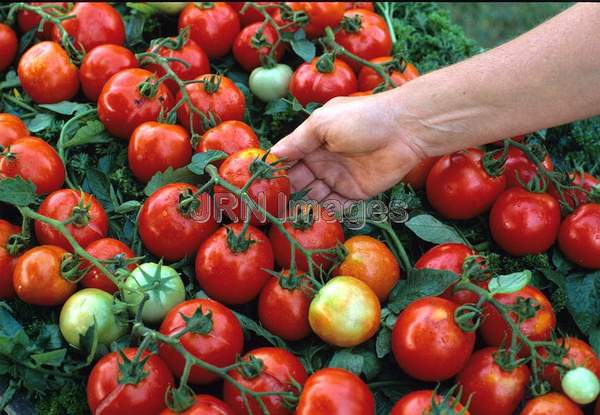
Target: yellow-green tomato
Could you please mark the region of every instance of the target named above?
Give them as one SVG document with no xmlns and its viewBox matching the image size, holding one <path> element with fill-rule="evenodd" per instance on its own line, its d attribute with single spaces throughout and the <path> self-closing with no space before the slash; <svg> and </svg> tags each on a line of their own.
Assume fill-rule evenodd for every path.
<svg viewBox="0 0 600 415">
<path fill-rule="evenodd" d="M 595 401 L 600 393 L 600 383 L 596 375 L 588 369 L 584 367 L 576 367 L 566 372 L 562 379 L 561 385 L 565 394 L 573 401 L 581 405 L 585 405 Z"/>
<path fill-rule="evenodd" d="M 139 306 L 146 293 L 149 297 L 142 309 L 142 321 L 153 324 L 161 322 L 169 310 L 185 300 L 185 290 L 183 282 L 176 270 L 168 266 L 156 263 L 144 263 L 137 267 L 126 280 L 123 292 L 125 301 L 129 304 L 132 314 L 136 313 Z"/>
<path fill-rule="evenodd" d="M 175 15 L 179 13 L 186 5 L 191 2 L 146 2 L 146 3 L 159 11 L 169 15 Z"/>
<path fill-rule="evenodd" d="M 113 296 L 102 290 L 94 288 L 86 288 L 77 292 L 67 299 L 61 310 L 59 322 L 60 331 L 68 343 L 77 348 L 79 347 L 80 341 L 80 336 L 84 335 L 93 324 L 98 335 L 98 343 L 107 345 L 114 341 L 124 334 L 126 328 L 126 324 L 118 318 L 113 302 Z"/>
<path fill-rule="evenodd" d="M 311 303 L 309 310 L 309 322 L 312 329 L 321 339 L 330 344 L 342 347 L 351 347 L 363 343 L 376 333 L 380 325 L 381 308 L 378 298 L 371 288 L 360 280 L 349 276 L 339 276 L 332 279 L 321 288 Z"/>
<path fill-rule="evenodd" d="M 252 93 L 264 102 L 270 102 L 286 96 L 288 92 L 288 87 L 293 71 L 288 65 L 282 64 L 276 64 L 273 68 L 258 67 L 253 70 L 249 78 L 249 87 Z"/>
</svg>

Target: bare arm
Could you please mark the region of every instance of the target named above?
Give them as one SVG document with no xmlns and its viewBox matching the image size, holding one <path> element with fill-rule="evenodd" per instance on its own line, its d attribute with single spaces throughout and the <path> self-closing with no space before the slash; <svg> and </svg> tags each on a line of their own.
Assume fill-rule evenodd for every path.
<svg viewBox="0 0 600 415">
<path fill-rule="evenodd" d="M 427 74 L 396 89 L 368 97 L 334 99 L 317 111 L 295 131 L 276 145 L 272 152 L 299 162 L 289 171 L 293 186 L 297 189 L 308 186 L 314 190 L 308 195 L 315 198 L 361 199 L 372 196 L 392 186 L 423 158 L 438 155 L 516 135 L 600 114 L 600 4 L 578 4 L 531 31 L 497 48 L 452 66 Z"/>
</svg>

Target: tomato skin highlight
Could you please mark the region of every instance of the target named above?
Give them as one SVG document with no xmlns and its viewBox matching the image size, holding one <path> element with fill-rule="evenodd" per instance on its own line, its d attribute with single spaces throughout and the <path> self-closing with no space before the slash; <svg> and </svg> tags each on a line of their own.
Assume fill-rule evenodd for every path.
<svg viewBox="0 0 600 415">
<path fill-rule="evenodd" d="M 590 203 L 580 206 L 572 213 L 565 218 L 560 226 L 558 241 L 559 246 L 564 255 L 569 259 L 582 267 L 592 269 L 600 269 L 600 242 L 596 237 L 600 229 L 600 204 Z"/>
<path fill-rule="evenodd" d="M 21 232 L 21 228 L 5 220 L 0 219 L 0 300 L 11 299 L 15 297 L 15 293 L 13 285 L 13 272 L 18 257 L 14 257 L 9 254 L 7 247 L 7 243 L 10 237 Z"/>
<path fill-rule="evenodd" d="M 59 189 L 63 186 L 65 178 L 65 167 L 60 157 L 55 149 L 42 139 L 31 136 L 24 136 L 16 140 L 10 144 L 10 149 L 5 150 L 6 155 L 10 153 L 14 154 L 14 158 L 6 157 L 0 157 L 0 176 L 9 177 L 14 177 L 18 176 L 35 184 L 37 195 L 42 195 L 50 193 Z"/>
<path fill-rule="evenodd" d="M 0 113 L 0 146 L 7 147 L 13 143 L 18 139 L 25 136 L 29 136 L 29 132 L 25 124 L 19 117 L 9 113 Z"/>
<path fill-rule="evenodd" d="M 164 84 L 159 84 L 155 97 L 149 98 L 142 96 L 138 88 L 141 84 L 154 75 L 150 71 L 137 68 L 123 69 L 111 77 L 103 87 L 98 100 L 98 117 L 110 133 L 116 137 L 128 140 L 136 127 L 147 121 L 156 121 L 161 111 L 168 112 L 174 104 L 171 92 Z"/>
<path fill-rule="evenodd" d="M 23 301 L 29 304 L 45 306 L 53 306 L 63 304 L 76 290 L 76 284 L 70 282 L 63 278 L 61 274 L 61 262 L 64 256 L 67 252 L 61 247 L 49 245 L 41 245 L 27 251 L 19 257 L 15 265 L 13 276 L 14 289 L 18 297 Z"/>
<path fill-rule="evenodd" d="M 5 71 L 12 63 L 16 55 L 18 44 L 17 36 L 13 29 L 9 26 L 3 23 L 0 23 L 0 49 L 2 50 L 2 54 L 0 54 L 0 72 Z"/>
<path fill-rule="evenodd" d="M 325 342 L 339 347 L 353 347 L 366 341 L 372 337 L 380 327 L 381 307 L 376 295 L 370 287 L 360 280 L 349 276 L 338 276 L 328 281 L 317 293 L 310 304 L 309 313 L 309 322 L 313 331 Z"/>
<path fill-rule="evenodd" d="M 395 404 L 390 413 L 390 415 L 408 415 L 423 414 L 427 415 L 430 413 L 432 400 L 434 392 L 433 390 L 423 390 L 411 392 L 405 395 Z M 453 413 L 464 415 L 469 415 L 469 411 L 461 412 L 464 408 L 461 404 L 456 403 L 456 407 Z M 442 397 L 436 394 L 436 402 L 440 403 L 442 401 Z"/>
<path fill-rule="evenodd" d="M 347 96 L 357 91 L 357 82 L 355 74 L 352 70 L 346 63 L 339 59 L 335 59 L 332 72 L 326 73 L 322 73 L 317 68 L 317 63 L 320 57 L 316 57 L 309 63 L 303 63 L 297 68 L 291 78 L 289 85 L 289 92 L 304 106 L 311 102 L 323 104 L 332 99 L 339 96 Z"/>
<path fill-rule="evenodd" d="M 242 252 L 234 252 L 228 242 L 227 230 L 230 229 L 237 237 L 241 232 L 244 224 L 238 223 L 224 226 L 212 234 L 200 247 L 196 256 L 195 266 L 196 278 L 201 288 L 212 298 L 229 305 L 246 303 L 256 298 L 271 276 L 266 270 L 273 269 L 274 261 L 272 248 L 268 238 L 261 231 L 249 225 L 245 237 L 253 240 L 247 250 Z"/>
<path fill-rule="evenodd" d="M 250 72 L 261 65 L 261 57 L 264 59 L 269 53 L 278 39 L 277 31 L 272 26 L 268 24 L 263 27 L 262 22 L 257 22 L 243 28 L 237 36 L 234 42 L 232 51 L 235 59 L 245 71 Z M 271 46 L 265 46 L 258 49 L 252 46 L 252 40 L 262 27 L 262 36 Z M 273 57 L 277 61 L 281 60 L 285 51 L 285 43 L 280 43 L 275 50 Z"/>
<path fill-rule="evenodd" d="M 465 405 L 471 396 L 471 402 L 469 409 L 471 415 L 512 415 L 520 402 L 524 397 L 528 386 L 531 373 L 528 367 L 524 364 L 509 372 L 502 369 L 494 360 L 494 354 L 498 349 L 489 347 L 479 350 L 474 353 L 456 379 L 457 384 L 463 388 L 461 402 Z"/>
<path fill-rule="evenodd" d="M 106 3 L 77 2 L 68 15 L 76 17 L 62 21 L 62 26 L 74 40 L 74 45 L 86 51 L 90 51 L 95 47 L 100 45 L 107 44 L 123 45 L 125 42 L 125 27 L 121 16 L 114 7 Z M 53 25 L 52 32 L 52 39 L 59 43 L 62 35 L 57 27 Z"/>
<path fill-rule="evenodd" d="M 102 260 L 108 260 L 113 259 L 119 256 L 123 259 L 129 259 L 136 256 L 131 249 L 121 241 L 110 238 L 102 238 L 91 243 L 85 247 L 86 252 L 95 258 Z M 118 288 L 113 282 L 96 267 L 92 267 L 81 280 L 81 285 L 86 288 L 97 288 L 111 294 L 116 292 Z M 129 264 L 126 269 L 132 271 L 136 268 L 136 264 Z M 92 264 L 84 260 L 82 263 L 82 268 L 86 268 Z M 111 270 L 111 265 L 106 266 Z"/>
<path fill-rule="evenodd" d="M 309 19 L 307 24 L 303 27 L 309 39 L 314 39 L 324 35 L 326 27 L 336 28 L 343 18 L 345 10 L 345 2 L 288 2 L 286 3 L 293 11 L 303 11 L 307 14 Z"/>
<path fill-rule="evenodd" d="M 303 280 L 303 275 L 295 277 L 301 279 L 300 286 L 293 288 L 283 287 L 279 279 L 272 276 L 262 289 L 259 297 L 258 310 L 259 319 L 263 326 L 272 333 L 281 337 L 285 340 L 294 341 L 302 339 L 308 336 L 312 331 L 308 319 L 311 297 L 310 293 L 311 287 L 309 282 Z M 290 278 L 289 273 L 286 269 L 279 278 Z"/>
<path fill-rule="evenodd" d="M 569 368 L 580 367 L 584 367 L 590 370 L 600 378 L 600 360 L 589 344 L 575 337 L 564 337 L 556 340 L 556 343 L 567 349 L 567 353 L 562 360 L 562 363 Z M 549 365 L 544 368 L 543 375 L 543 379 L 549 381 L 554 391 L 562 392 L 561 379 L 560 370 L 554 365 Z"/>
<path fill-rule="evenodd" d="M 89 219 L 88 223 L 82 226 L 75 223 L 68 224 L 66 227 L 72 235 L 76 242 L 84 248 L 96 240 L 106 237 L 108 232 L 108 217 L 103 207 L 92 195 L 70 189 L 61 189 L 52 193 L 46 197 L 38 209 L 38 213 L 44 216 L 61 221 L 65 221 L 71 216 L 73 209 L 81 203 L 85 206 L 89 204 Z M 50 225 L 35 220 L 35 234 L 39 244 L 54 245 L 59 246 L 68 251 L 73 253 L 73 248 L 66 238 L 58 231 Z"/>
<path fill-rule="evenodd" d="M 308 378 L 305 384 L 296 410 L 295 415 L 312 415 L 316 414 L 339 415 L 375 415 L 375 402 L 369 387 L 357 376 L 347 370 L 335 368 L 325 368 L 317 371 Z"/>
<path fill-rule="evenodd" d="M 475 339 L 475 333 L 465 333 L 459 328 L 454 319 L 454 313 L 457 307 L 454 303 L 448 300 L 436 297 L 424 297 L 411 303 L 400 314 L 392 332 L 392 348 L 396 361 L 405 372 L 417 379 L 427 381 L 439 381 L 448 379 L 457 374 L 466 364 L 473 351 Z"/>
<path fill-rule="evenodd" d="M 195 150 L 196 153 L 201 152 L 205 152 L 211 150 L 217 150 L 222 151 L 230 155 L 239 151 L 251 148 L 258 148 L 260 144 L 257 136 L 253 129 L 248 125 L 241 121 L 233 120 L 225 121 L 214 127 L 206 131 L 202 136 Z M 221 165 L 222 161 L 215 162 L 217 167 Z"/>
<path fill-rule="evenodd" d="M 579 406 L 562 394 L 556 393 L 550 393 L 545 395 L 536 397 L 528 402 L 520 413 L 520 415 L 583 415 L 583 412 Z"/>
<path fill-rule="evenodd" d="M 211 197 L 205 192 L 196 198 L 199 204 L 198 209 L 189 215 L 184 215 L 179 208 L 179 197 L 186 192 L 196 193 L 197 187 L 184 183 L 171 183 L 155 191 L 144 203 L 140 211 L 138 222 L 140 236 L 145 247 L 152 253 L 169 261 L 178 261 L 187 255 L 192 256 L 201 244 L 216 230 L 218 226 L 214 218 Z M 173 241 L 177 241 L 176 245 Z"/>
<path fill-rule="evenodd" d="M 499 196 L 492 207 L 489 218 L 490 230 L 492 237 L 497 244 L 510 254 L 517 256 L 542 253 L 548 250 L 554 243 L 558 235 L 560 224 L 560 206 L 554 197 L 544 193 L 533 193 L 519 187 L 515 187 L 507 190 Z"/>
<path fill-rule="evenodd" d="M 282 392 L 297 392 L 292 383 L 292 379 L 300 385 L 305 384 L 307 377 L 307 373 L 300 360 L 285 349 L 274 347 L 264 347 L 253 350 L 244 356 L 241 360 L 248 360 L 250 355 L 263 361 L 263 371 L 256 377 L 247 379 L 239 371 L 233 370 L 227 373 L 235 380 L 247 388 L 257 392 L 277 391 Z M 238 389 L 226 380 L 223 389 L 224 401 L 229 404 L 236 414 L 249 414 L 243 403 L 243 399 Z M 278 396 L 263 396 L 263 402 L 271 415 L 291 415 L 292 411 L 286 407 L 284 401 Z M 255 399 L 248 397 L 249 405 L 253 414 L 261 413 L 261 408 Z"/>
<path fill-rule="evenodd" d="M 435 163 L 428 176 L 426 186 L 427 198 L 434 209 L 448 219 L 471 219 L 487 211 L 505 188 L 506 180 L 503 175 L 496 177 L 489 176 L 482 167 L 483 152 L 478 149 L 472 148 L 444 156 Z"/>
<path fill-rule="evenodd" d="M 122 46 L 110 44 L 104 44 L 96 47 L 89 51 L 84 57 L 81 63 L 80 68 L 79 77 L 82 89 L 86 97 L 93 102 L 97 101 L 104 86 L 113 75 L 123 70 L 133 68 L 137 68 L 138 64 L 134 54 L 129 50 Z"/>
<path fill-rule="evenodd" d="M 237 14 L 228 4 L 221 2 L 215 2 L 209 7 L 200 7 L 195 4 L 191 3 L 184 8 L 179 15 L 178 27 L 181 31 L 184 27 L 190 26 L 190 38 L 203 48 L 209 58 L 215 58 L 224 56 L 230 51 L 234 42 L 235 38 L 240 30 L 240 22 Z"/>
<path fill-rule="evenodd" d="M 232 409 L 224 402 L 214 396 L 202 394 L 196 396 L 193 406 L 182 412 L 175 412 L 167 407 L 160 412 L 160 415 L 235 415 Z"/>
<path fill-rule="evenodd" d="M 223 305 L 211 299 L 196 299 L 183 302 L 170 310 L 160 326 L 160 333 L 171 336 L 185 328 L 185 322 L 181 316 L 191 317 L 200 306 L 204 315 L 209 311 L 212 313 L 213 324 L 210 332 L 206 334 L 187 333 L 180 337 L 181 345 L 193 355 L 219 367 L 224 367 L 234 363 L 237 355 L 242 352 L 244 339 L 241 325 L 233 312 Z M 163 343 L 159 347 L 159 354 L 178 378 L 182 375 L 186 360 L 173 348 L 167 344 Z M 192 366 L 188 383 L 196 385 L 212 383 L 218 379 L 218 375 L 213 374 L 197 366 Z"/>
<path fill-rule="evenodd" d="M 72 64 L 66 51 L 57 42 L 45 41 L 34 45 L 21 56 L 17 70 L 19 79 L 24 90 L 36 104 L 51 104 L 70 99 L 75 96 L 79 88 L 78 68 Z"/>
<path fill-rule="evenodd" d="M 185 166 L 190 163 L 192 155 L 192 149 L 188 132 L 182 126 L 149 121 L 141 124 L 132 132 L 128 147 L 128 155 L 129 167 L 136 178 L 142 182 L 148 182 L 155 173 L 164 171 L 170 167 L 176 169 Z"/>
<path fill-rule="evenodd" d="M 103 356 L 95 365 L 88 378 L 87 391 L 88 404 L 93 415 L 125 415 L 133 413 L 146 414 L 157 414 L 165 407 L 164 396 L 169 387 L 174 387 L 175 383 L 172 375 L 164 361 L 158 355 L 151 355 L 142 368 L 148 374 L 137 384 L 118 384 L 120 370 L 118 366 L 123 361 L 116 351 Z M 124 348 L 123 352 L 127 358 L 131 360 L 137 352 L 137 348 Z M 144 351 L 140 356 L 145 357 L 149 355 L 149 351 Z"/>
</svg>

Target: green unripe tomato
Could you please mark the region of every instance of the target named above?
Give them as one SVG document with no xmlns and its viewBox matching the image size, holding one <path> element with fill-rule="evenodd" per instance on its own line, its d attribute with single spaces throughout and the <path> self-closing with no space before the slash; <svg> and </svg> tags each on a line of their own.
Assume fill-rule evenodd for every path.
<svg viewBox="0 0 600 415">
<path fill-rule="evenodd" d="M 171 308 L 185 300 L 185 290 L 183 282 L 177 271 L 170 267 L 161 264 L 153 263 L 144 263 L 137 267 L 125 281 L 124 296 L 124 300 L 129 304 L 131 313 L 135 314 L 146 292 L 150 296 L 142 308 L 142 320 L 146 323 L 156 324 L 162 321 L 164 317 Z"/>
<path fill-rule="evenodd" d="M 259 67 L 253 70 L 249 79 L 249 87 L 252 93 L 264 102 L 270 102 L 286 96 L 288 92 L 288 87 L 293 71 L 288 65 L 282 64 L 278 64 L 271 68 Z"/>
<path fill-rule="evenodd" d="M 84 335 L 93 324 L 98 335 L 98 343 L 107 345 L 116 340 L 125 333 L 126 328 L 126 324 L 118 319 L 117 315 L 113 302 L 113 296 L 102 290 L 94 288 L 86 288 L 77 292 L 67 299 L 61 310 L 59 322 L 60 331 L 67 342 L 74 347 L 78 348 L 80 344 L 80 336 Z"/>
<path fill-rule="evenodd" d="M 161 12 L 170 15 L 175 15 L 179 13 L 183 8 L 191 2 L 147 2 L 147 4 Z"/>
<path fill-rule="evenodd" d="M 584 367 L 578 367 L 570 370 L 563 376 L 561 385 L 565 394 L 573 401 L 581 405 L 586 405 L 596 400 L 600 392 L 600 383 L 596 375 L 588 369 Z"/>
</svg>

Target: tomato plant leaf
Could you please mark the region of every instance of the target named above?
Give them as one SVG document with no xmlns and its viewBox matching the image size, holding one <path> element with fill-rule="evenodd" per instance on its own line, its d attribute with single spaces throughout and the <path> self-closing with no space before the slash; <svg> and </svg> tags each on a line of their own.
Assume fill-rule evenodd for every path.
<svg viewBox="0 0 600 415">
<path fill-rule="evenodd" d="M 376 349 L 376 354 L 379 359 L 384 357 L 391 352 L 391 337 L 392 331 L 386 327 L 382 327 L 378 333 L 376 339 L 375 347 Z"/>
<path fill-rule="evenodd" d="M 201 152 L 194 155 L 191 162 L 187 167 L 190 171 L 198 175 L 203 175 L 207 166 L 213 161 L 222 160 L 228 157 L 228 154 L 222 151 L 216 150 L 210 150 L 205 152 Z"/>
<path fill-rule="evenodd" d="M 38 367 L 45 365 L 57 367 L 62 364 L 66 356 L 67 348 L 59 349 L 41 353 L 32 354 L 31 357 L 32 359 Z"/>
<path fill-rule="evenodd" d="M 71 115 L 85 111 L 91 109 L 91 107 L 89 104 L 85 104 L 68 101 L 57 102 L 59 103 L 49 104 L 40 104 L 39 107 L 43 108 L 56 113 L 63 115 Z"/>
<path fill-rule="evenodd" d="M 289 349 L 285 341 L 279 337 L 271 333 L 255 321 L 252 319 L 240 313 L 234 311 L 234 313 L 240 322 L 244 331 L 251 332 L 261 337 L 266 340 L 274 346 Z"/>
<path fill-rule="evenodd" d="M 10 70 L 6 75 L 4 81 L 0 82 L 0 90 L 12 88 L 20 86 L 20 81 L 17 74 L 15 70 Z"/>
<path fill-rule="evenodd" d="M 388 304 L 388 308 L 395 313 L 399 313 L 403 309 L 412 302 L 420 298 L 428 296 L 436 296 L 441 294 L 454 282 L 458 280 L 458 276 L 453 272 L 444 270 L 424 269 L 413 269 L 409 272 L 407 280 L 401 280 L 391 294 Z"/>
<path fill-rule="evenodd" d="M 290 41 L 292 49 L 296 54 L 306 62 L 310 62 L 314 58 L 316 54 L 316 48 L 314 44 L 307 39 L 306 38 L 306 34 L 302 28 L 294 33 L 293 37 Z"/>
<path fill-rule="evenodd" d="M 595 272 L 582 276 L 572 275 L 567 278 L 565 282 L 565 289 L 567 300 L 567 307 L 581 331 L 587 334 L 600 323 L 600 272 Z"/>
<path fill-rule="evenodd" d="M 600 327 L 595 327 L 589 331 L 589 343 L 596 353 L 596 354 L 600 354 Z"/>
<path fill-rule="evenodd" d="M 35 133 L 42 131 L 52 126 L 53 122 L 55 121 L 55 115 L 48 113 L 38 113 L 31 119 L 25 121 L 28 128 L 30 132 Z"/>
<path fill-rule="evenodd" d="M 350 371 L 359 377 L 362 372 L 364 364 L 364 357 L 358 354 L 353 353 L 352 349 L 343 349 L 336 352 L 333 356 L 329 362 L 328 367 L 335 368 L 341 368 Z"/>
<path fill-rule="evenodd" d="M 462 236 L 452 227 L 440 221 L 434 217 L 428 214 L 420 214 L 409 219 L 405 224 L 413 233 L 421 239 L 434 244 L 451 243 L 457 243 L 468 244 Z"/>
<path fill-rule="evenodd" d="M 490 280 L 488 288 L 491 293 L 498 294 L 505 294 L 517 292 L 530 283 L 533 274 L 528 270 L 524 270 L 524 271 L 503 275 L 496 276 Z"/>
<path fill-rule="evenodd" d="M 24 207 L 35 203 L 37 197 L 35 193 L 35 186 L 31 181 L 26 181 L 19 177 L 14 178 L 9 178 L 0 180 L 0 202 L 8 203 L 17 206 Z"/>
<path fill-rule="evenodd" d="M 64 143 L 62 147 L 66 148 L 83 145 L 92 144 L 105 143 L 111 141 L 111 137 L 107 132 L 103 124 L 97 119 L 87 121 L 82 127 L 78 129 L 71 139 Z"/>
<path fill-rule="evenodd" d="M 85 360 L 86 364 L 90 364 L 93 360 L 97 350 L 98 346 L 98 337 L 99 335 L 95 322 L 90 325 L 84 334 L 79 334 L 79 342 L 80 348 L 84 354 L 87 356 Z"/>
<path fill-rule="evenodd" d="M 189 167 L 185 166 L 174 170 L 172 167 L 167 168 L 164 172 L 159 172 L 154 175 L 145 187 L 144 192 L 146 196 L 149 196 L 160 188 L 168 184 L 178 182 L 191 183 L 195 183 L 199 177 L 187 168 Z"/>
</svg>

